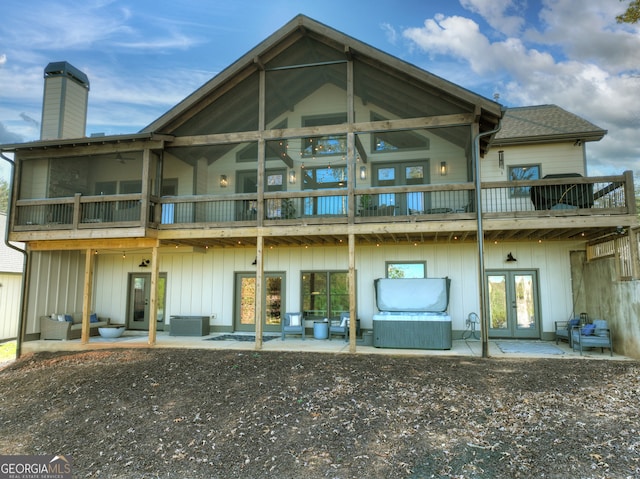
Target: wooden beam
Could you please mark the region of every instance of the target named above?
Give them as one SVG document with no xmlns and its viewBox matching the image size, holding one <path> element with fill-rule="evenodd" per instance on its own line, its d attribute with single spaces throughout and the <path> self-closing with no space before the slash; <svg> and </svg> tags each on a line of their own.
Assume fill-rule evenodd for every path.
<svg viewBox="0 0 640 479">
<path fill-rule="evenodd" d="M 165 140 L 151 140 L 147 141 L 143 140 L 136 140 L 134 141 L 124 141 L 120 143 L 113 143 L 97 144 L 93 141 L 91 144 L 65 145 L 57 147 L 42 148 L 26 151 L 22 150 L 18 152 L 17 157 L 21 160 L 25 159 L 44 158 L 54 158 L 89 155 L 94 156 L 130 152 L 139 152 L 145 149 L 162 149 L 165 145 Z M 171 137 L 166 138 L 171 140 Z"/>
<path fill-rule="evenodd" d="M 629 231 L 630 253 L 632 269 L 632 279 L 640 279 L 640 255 L 638 237 L 639 228 L 630 228 Z"/>
<path fill-rule="evenodd" d="M 159 262 L 159 258 L 158 247 L 154 247 L 152 250 L 151 267 L 151 277 L 149 307 L 149 322 L 148 345 L 153 346 L 156 344 L 158 295 Z"/>
<path fill-rule="evenodd" d="M 264 260 L 263 255 L 264 251 L 263 247 L 264 243 L 262 236 L 258 236 L 257 240 L 256 255 L 256 276 L 255 299 L 255 349 L 258 350 L 262 349 L 263 337 L 262 339 L 263 331 L 262 323 L 263 311 L 262 302 L 263 292 Z"/>
<path fill-rule="evenodd" d="M 417 118 L 390 120 L 356 123 L 349 125 L 324 125 L 308 127 L 290 128 L 265 130 L 264 132 L 257 131 L 177 137 L 168 146 L 175 147 L 199 146 L 258 141 L 258 139 L 272 140 L 286 138 L 301 138 L 313 136 L 343 135 L 348 132 L 365 133 L 375 131 L 423 129 L 467 125 L 472 124 L 474 114 L 451 114 Z"/>
<path fill-rule="evenodd" d="M 93 273 L 95 262 L 93 249 L 87 249 L 85 252 L 85 271 L 84 278 L 83 299 L 82 318 L 81 341 L 82 344 L 88 344 L 90 335 L 90 314 L 92 298 Z"/>
<path fill-rule="evenodd" d="M 350 315 L 349 334 L 349 350 L 352 354 L 356 352 L 356 334 L 357 320 L 356 297 L 356 290 L 355 283 L 356 279 L 355 270 L 355 234 L 349 234 L 348 243 L 349 270 L 348 271 L 349 295 L 349 311 Z"/>
<path fill-rule="evenodd" d="M 81 250 L 89 248 L 96 250 L 109 250 L 114 249 L 118 250 L 145 249 L 159 246 L 159 240 L 155 238 L 135 238 L 101 239 L 70 240 L 30 241 L 28 245 L 30 251 L 48 251 L 71 250 Z"/>
<path fill-rule="evenodd" d="M 363 164 L 366 164 L 368 160 L 367 154 L 361 141 L 358 135 L 355 138 L 355 146 L 358 153 Z"/>
</svg>

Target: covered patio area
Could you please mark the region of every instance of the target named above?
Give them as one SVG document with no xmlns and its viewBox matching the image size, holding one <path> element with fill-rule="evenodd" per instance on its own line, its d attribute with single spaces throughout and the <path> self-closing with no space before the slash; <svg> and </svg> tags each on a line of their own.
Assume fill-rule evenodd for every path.
<svg viewBox="0 0 640 479">
<path fill-rule="evenodd" d="M 81 340 L 42 340 L 23 342 L 22 354 L 45 352 L 78 351 L 120 348 L 154 348 L 205 349 L 257 351 L 255 338 L 252 334 L 234 333 L 215 333 L 197 337 L 171 336 L 167 331 L 158 331 L 155 345 L 149 345 L 147 331 L 127 331 L 120 338 L 91 337 L 89 343 L 83 344 Z M 554 341 L 493 339 L 489 343 L 489 357 L 494 358 L 536 358 L 631 360 L 614 352 L 612 357 L 608 351 L 601 352 L 599 348 L 584 351 L 581 357 L 579 351 L 573 351 L 567 343 L 560 342 L 557 346 Z M 260 352 L 278 351 L 287 352 L 341 354 L 350 354 L 349 343 L 338 338 L 331 340 L 319 340 L 312 337 L 303 339 L 287 337 L 283 342 L 279 334 L 264 334 Z M 381 348 L 365 345 L 359 339 L 356 343 L 356 354 L 368 354 L 398 356 L 482 357 L 482 344 L 480 339 L 453 340 L 451 350 L 433 350 Z"/>
</svg>

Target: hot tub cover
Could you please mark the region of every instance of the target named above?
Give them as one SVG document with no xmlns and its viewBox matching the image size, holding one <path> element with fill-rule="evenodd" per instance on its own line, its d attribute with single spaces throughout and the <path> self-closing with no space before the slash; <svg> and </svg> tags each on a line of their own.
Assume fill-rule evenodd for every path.
<svg viewBox="0 0 640 479">
<path fill-rule="evenodd" d="M 443 312 L 447 310 L 449 301 L 450 278 L 401 278 L 397 279 L 387 278 L 374 279 L 377 309 L 382 312 L 388 311 L 399 312 Z"/>
</svg>

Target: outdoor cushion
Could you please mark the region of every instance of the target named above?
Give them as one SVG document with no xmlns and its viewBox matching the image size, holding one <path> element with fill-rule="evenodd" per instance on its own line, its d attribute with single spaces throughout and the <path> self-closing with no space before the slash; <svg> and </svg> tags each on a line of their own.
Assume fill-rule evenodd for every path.
<svg viewBox="0 0 640 479">
<path fill-rule="evenodd" d="M 300 326 L 300 315 L 298 314 L 292 314 L 291 313 L 290 318 L 289 326 Z"/>
<path fill-rule="evenodd" d="M 99 321 L 99 320 L 96 313 L 94 313 L 90 315 L 90 323 L 95 323 Z"/>
<path fill-rule="evenodd" d="M 593 334 L 595 330 L 595 324 L 588 324 L 584 326 L 581 331 L 581 334 L 585 336 L 589 336 Z"/>
<path fill-rule="evenodd" d="M 69 322 L 73 322 L 73 317 L 70 315 L 64 315 L 65 321 Z"/>
</svg>

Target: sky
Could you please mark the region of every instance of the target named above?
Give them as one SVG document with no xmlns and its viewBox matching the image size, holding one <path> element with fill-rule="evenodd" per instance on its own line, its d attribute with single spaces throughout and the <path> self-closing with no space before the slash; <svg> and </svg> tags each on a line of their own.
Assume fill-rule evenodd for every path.
<svg viewBox="0 0 640 479">
<path fill-rule="evenodd" d="M 225 0 L 1 0 L 0 15 L 0 144 L 39 140 L 45 66 L 52 61 L 67 61 L 89 76 L 90 87 L 86 133 L 123 134 L 137 133 L 300 13 L 414 65 L 509 107 L 555 104 L 609 131 L 602 141 L 587 144 L 588 175 L 615 175 L 632 169 L 640 179 L 640 25 L 618 25 L 614 17 L 624 11 L 628 1 L 607 0 Z M 8 171 L 5 161 L 0 162 L 0 175 Z"/>
</svg>

